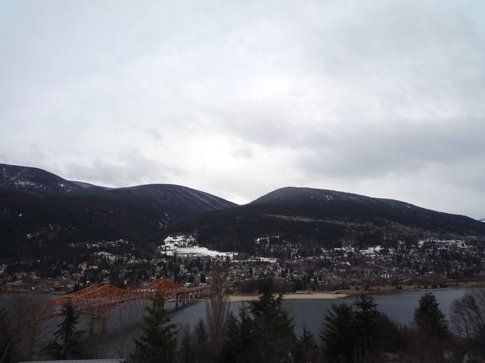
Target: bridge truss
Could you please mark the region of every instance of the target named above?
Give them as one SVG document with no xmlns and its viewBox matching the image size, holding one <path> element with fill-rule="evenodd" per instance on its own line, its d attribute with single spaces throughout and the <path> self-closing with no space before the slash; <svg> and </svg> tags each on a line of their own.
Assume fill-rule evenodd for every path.
<svg viewBox="0 0 485 363">
<path fill-rule="evenodd" d="M 161 296 L 167 300 L 175 299 L 176 305 L 180 302 L 184 303 L 199 298 L 203 290 L 209 289 L 209 286 L 195 287 L 188 288 L 180 284 L 174 283 L 168 280 L 154 280 L 145 286 L 133 289 L 123 288 L 119 288 L 109 284 L 93 284 L 82 290 L 63 296 L 49 299 L 42 302 L 44 313 L 41 320 L 47 320 L 54 317 L 62 315 L 62 307 L 69 299 L 79 313 L 104 318 L 113 310 L 122 305 L 130 302 L 148 300 Z"/>
</svg>

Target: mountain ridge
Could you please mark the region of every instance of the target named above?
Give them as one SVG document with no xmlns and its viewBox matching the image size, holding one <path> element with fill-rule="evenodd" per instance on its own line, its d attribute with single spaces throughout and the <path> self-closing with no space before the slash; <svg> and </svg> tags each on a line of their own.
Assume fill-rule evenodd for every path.
<svg viewBox="0 0 485 363">
<path fill-rule="evenodd" d="M 184 220 L 171 227 L 171 233 L 187 233 L 196 235 L 200 244 L 211 248 L 224 250 L 239 249 L 244 252 L 253 253 L 257 247 L 254 241 L 269 236 L 278 236 L 279 243 L 302 243 L 324 247 L 340 246 L 344 243 L 354 243 L 360 246 L 395 243 L 400 240 L 411 241 L 430 237 L 445 238 L 485 236 L 485 226 L 480 222 L 469 217 L 434 211 L 396 200 L 381 198 L 376 198 L 338 191 L 311 188 L 285 187 L 268 193 L 248 204 L 208 213 L 198 216 L 191 220 Z"/>
<path fill-rule="evenodd" d="M 127 239 L 142 245 L 158 242 L 163 239 L 165 228 L 174 221 L 208 211 L 235 206 L 235 204 L 213 195 L 187 187 L 170 184 L 152 184 L 118 188 L 106 188 L 82 182 L 72 182 L 41 169 L 0 164 L 0 246 L 3 254 L 0 258 L 13 259 L 28 256 L 32 257 L 59 253 L 64 245 L 107 240 Z"/>
<path fill-rule="evenodd" d="M 324 189 L 293 187 L 285 187 L 274 190 L 245 205 L 239 205 L 205 192 L 174 184 L 148 184 L 117 188 L 109 188 L 78 181 L 70 181 L 42 169 L 4 164 L 0 164 L 0 243 L 5 256 L 9 258 L 37 257 L 46 254 L 62 253 L 62 247 L 68 244 L 124 239 L 132 241 L 138 246 L 157 245 L 169 234 L 193 233 L 201 245 L 227 251 L 255 252 L 255 240 L 267 236 L 278 236 L 278 243 L 296 243 L 328 247 L 349 243 L 364 245 L 394 243 L 400 240 L 413 240 L 430 236 L 443 237 L 462 237 L 485 236 L 485 224 L 469 217 L 434 211 L 401 201 Z"/>
</svg>

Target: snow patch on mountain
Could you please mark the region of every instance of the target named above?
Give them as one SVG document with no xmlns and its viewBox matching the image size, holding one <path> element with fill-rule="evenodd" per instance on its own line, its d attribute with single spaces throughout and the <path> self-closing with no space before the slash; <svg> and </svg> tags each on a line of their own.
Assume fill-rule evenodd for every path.
<svg viewBox="0 0 485 363">
<path fill-rule="evenodd" d="M 442 248 L 446 248 L 446 246 L 455 246 L 459 248 L 466 248 L 467 244 L 462 240 L 442 240 L 430 238 L 424 240 L 420 240 L 417 245 L 419 249 L 426 245 L 434 244 L 438 246 L 442 246 Z"/>
<path fill-rule="evenodd" d="M 229 257 L 232 259 L 236 253 L 230 252 L 221 252 L 209 249 L 205 247 L 201 247 L 197 245 L 196 240 L 192 235 L 176 235 L 174 236 L 169 236 L 164 240 L 164 244 L 160 246 L 161 253 L 166 254 L 172 256 L 176 254 L 180 256 L 197 256 L 220 257 Z"/>
</svg>

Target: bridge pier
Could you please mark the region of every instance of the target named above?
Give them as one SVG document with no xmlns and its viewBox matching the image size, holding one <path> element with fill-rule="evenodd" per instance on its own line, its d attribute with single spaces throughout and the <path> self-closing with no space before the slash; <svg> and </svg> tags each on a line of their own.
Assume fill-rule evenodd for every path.
<svg viewBox="0 0 485 363">
<path fill-rule="evenodd" d="M 104 333 L 106 330 L 106 319 L 104 316 L 92 315 L 91 314 L 90 325 L 90 329 L 91 333 L 95 335 Z"/>
<path fill-rule="evenodd" d="M 181 306 L 185 306 L 187 302 L 187 292 L 183 292 L 181 293 L 176 293 L 175 296 L 175 306 L 178 307 L 180 302 L 183 305 Z"/>
<path fill-rule="evenodd" d="M 174 293 L 175 302 L 175 306 L 177 309 L 180 305 L 184 306 L 188 304 L 191 304 L 199 300 L 204 296 L 206 296 L 205 292 L 207 289 L 207 287 L 197 287 L 193 288 L 189 288 L 185 291 L 179 291 Z"/>
</svg>

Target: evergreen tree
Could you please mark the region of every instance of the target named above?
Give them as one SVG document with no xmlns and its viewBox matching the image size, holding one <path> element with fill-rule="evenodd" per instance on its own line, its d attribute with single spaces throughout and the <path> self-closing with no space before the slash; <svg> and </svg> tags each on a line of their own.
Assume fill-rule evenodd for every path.
<svg viewBox="0 0 485 363">
<path fill-rule="evenodd" d="M 312 362 L 316 361 L 318 354 L 318 348 L 312 333 L 306 329 L 306 326 L 303 327 L 302 337 L 298 340 L 297 347 L 297 361 L 306 363 L 307 362 Z"/>
<path fill-rule="evenodd" d="M 211 348 L 209 340 L 209 335 L 206 327 L 202 318 L 195 327 L 193 337 L 195 341 L 195 354 L 196 358 L 195 362 L 204 363 L 213 361 L 211 354 Z"/>
<path fill-rule="evenodd" d="M 15 358 L 15 341 L 14 336 L 8 317 L 8 312 L 4 309 L 0 309 L 0 363 L 8 363 L 16 361 Z"/>
<path fill-rule="evenodd" d="M 238 362 L 251 362 L 256 361 L 259 353 L 257 347 L 254 343 L 256 338 L 254 333 L 257 327 L 249 312 L 249 307 L 244 306 L 240 309 L 239 316 L 239 339 L 240 347 L 238 351 Z"/>
<path fill-rule="evenodd" d="M 222 354 L 222 361 L 227 362 L 251 362 L 258 361 L 258 352 L 254 344 L 255 340 L 254 333 L 255 325 L 247 307 L 243 305 L 239 312 L 239 319 L 237 318 L 231 312 L 228 316 L 226 324 L 226 340 L 225 338 Z"/>
<path fill-rule="evenodd" d="M 295 346 L 295 338 L 293 328 L 293 323 L 281 306 L 282 302 L 282 295 L 275 297 L 272 291 L 272 285 L 268 283 L 262 286 L 262 294 L 258 300 L 251 302 L 250 309 L 253 320 L 254 327 L 252 336 L 255 349 L 260 360 L 266 362 L 280 362 L 288 360 L 292 361 L 292 352 Z"/>
<path fill-rule="evenodd" d="M 353 321 L 355 338 L 354 359 L 360 362 L 367 362 L 376 360 L 374 356 L 380 346 L 379 321 L 380 317 L 380 313 L 377 311 L 375 302 L 373 297 L 369 295 L 360 295 L 354 303 L 355 309 L 353 315 Z"/>
<path fill-rule="evenodd" d="M 222 357 L 222 361 L 241 362 L 284 362 L 293 360 L 292 354 L 295 347 L 295 340 L 293 329 L 293 325 L 291 320 L 281 306 L 282 300 L 282 296 L 275 297 L 272 293 L 270 284 L 263 286 L 263 292 L 258 301 L 251 302 L 249 308 L 245 306 L 240 309 L 238 320 L 233 314 L 229 314 L 226 325 L 226 337 L 223 348 Z"/>
<path fill-rule="evenodd" d="M 177 336 L 176 327 L 174 324 L 170 324 L 170 320 L 164 308 L 164 297 L 159 297 L 152 300 L 152 306 L 146 308 L 147 314 L 144 320 L 145 324 L 141 338 L 135 342 L 136 348 L 133 358 L 135 361 L 143 363 L 152 363 L 173 362 L 176 356 Z"/>
<path fill-rule="evenodd" d="M 402 329 L 390 318 L 385 314 L 379 313 L 377 328 L 379 335 L 380 344 L 379 345 L 383 351 L 388 352 L 393 352 L 402 351 L 406 349 L 405 338 Z"/>
<path fill-rule="evenodd" d="M 70 299 L 63 306 L 63 310 L 62 312 L 63 318 L 62 322 L 58 325 L 58 329 L 56 332 L 54 341 L 49 344 L 47 348 L 48 354 L 57 359 L 64 359 L 81 358 L 86 355 L 87 340 L 84 332 L 76 330 L 76 327 L 79 322 L 79 315 L 76 311 Z"/>
<path fill-rule="evenodd" d="M 238 354 L 242 346 L 240 330 L 240 324 L 238 320 L 231 311 L 228 316 L 225 325 L 225 337 L 222 349 L 221 360 L 225 362 L 234 362 L 238 361 Z"/>
<path fill-rule="evenodd" d="M 353 362 L 355 341 L 354 318 L 353 310 L 351 305 L 344 303 L 337 305 L 333 304 L 330 311 L 325 315 L 324 326 L 321 334 L 321 338 L 325 348 L 325 353 L 328 361 L 338 363 L 346 363 Z"/>
<path fill-rule="evenodd" d="M 191 331 L 189 326 L 186 326 L 183 331 L 182 336 L 180 341 L 179 352 L 179 362 L 184 363 L 190 363 L 195 362 L 195 350 L 192 337 Z"/>
<path fill-rule="evenodd" d="M 435 296 L 431 293 L 427 293 L 422 295 L 419 301 L 419 305 L 414 312 L 414 320 L 420 330 L 428 336 L 439 337 L 443 337 L 447 335 L 448 331 L 448 324 L 443 313 L 441 311 Z"/>
</svg>

